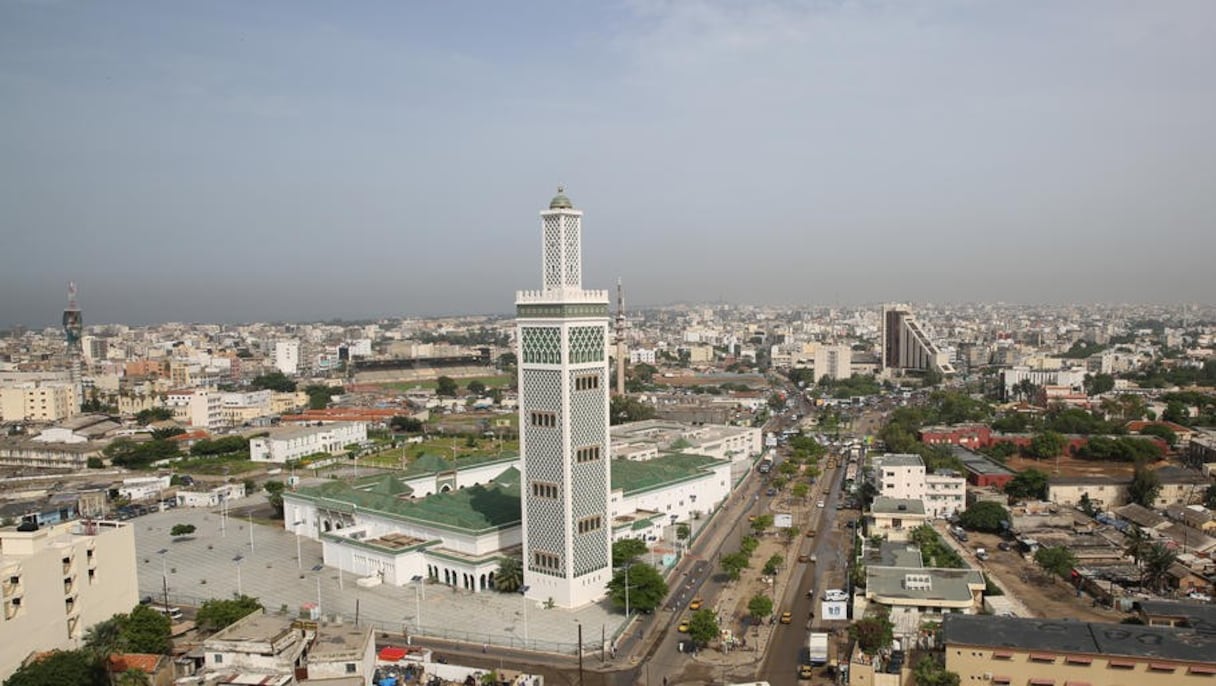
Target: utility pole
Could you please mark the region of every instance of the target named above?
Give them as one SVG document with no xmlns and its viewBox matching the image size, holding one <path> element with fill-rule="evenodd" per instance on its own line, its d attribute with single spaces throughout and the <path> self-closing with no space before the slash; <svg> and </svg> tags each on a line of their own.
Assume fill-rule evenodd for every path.
<svg viewBox="0 0 1216 686">
<path fill-rule="evenodd" d="M 584 682 L 583 677 L 583 653 L 582 630 L 582 625 L 580 621 L 578 624 L 578 660 L 579 682 L 579 686 L 583 686 Z"/>
</svg>

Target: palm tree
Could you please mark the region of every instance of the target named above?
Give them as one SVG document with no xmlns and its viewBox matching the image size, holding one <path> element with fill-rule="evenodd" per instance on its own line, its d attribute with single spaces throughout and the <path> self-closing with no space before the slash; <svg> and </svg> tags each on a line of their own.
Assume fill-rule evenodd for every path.
<svg viewBox="0 0 1216 686">
<path fill-rule="evenodd" d="M 1168 575 L 1168 571 L 1177 559 L 1177 553 L 1159 542 L 1150 546 L 1143 554 L 1144 566 L 1142 572 L 1142 581 L 1155 591 L 1160 592 Z"/>
<path fill-rule="evenodd" d="M 1127 544 L 1122 553 L 1132 558 L 1135 565 L 1139 568 L 1142 560 L 1150 544 L 1150 539 L 1149 535 L 1136 525 L 1132 525 L 1126 532 L 1127 540 Z"/>
<path fill-rule="evenodd" d="M 500 592 L 515 593 L 523 586 L 523 573 L 522 562 L 519 558 L 507 557 L 502 559 L 494 578 L 494 588 Z"/>
<path fill-rule="evenodd" d="M 123 621 L 126 617 L 122 615 L 116 615 L 108 619 L 103 620 L 87 628 L 84 637 L 84 647 L 103 659 L 120 650 L 122 641 Z"/>
</svg>

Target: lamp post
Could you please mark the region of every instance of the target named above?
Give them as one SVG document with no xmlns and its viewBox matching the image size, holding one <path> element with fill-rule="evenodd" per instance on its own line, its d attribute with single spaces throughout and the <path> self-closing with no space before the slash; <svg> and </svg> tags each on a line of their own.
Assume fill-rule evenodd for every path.
<svg viewBox="0 0 1216 686">
<path fill-rule="evenodd" d="M 625 611 L 627 622 L 630 615 L 629 591 L 630 587 L 629 572 L 632 563 L 627 562 L 625 566 Z M 580 652 L 581 650 L 581 640 L 580 642 Z"/>
<path fill-rule="evenodd" d="M 238 554 L 232 559 L 236 566 L 237 594 L 238 596 L 243 595 L 242 581 L 241 576 L 241 561 L 243 560 L 243 556 Z"/>
<path fill-rule="evenodd" d="M 251 555 L 254 553 L 254 541 L 253 532 L 252 513 L 250 512 L 248 516 L 249 520 L 250 549 Z"/>
<path fill-rule="evenodd" d="M 302 569 L 302 562 L 301 547 L 300 534 L 297 527 L 298 527 L 306 523 L 302 520 L 293 522 L 293 531 L 295 532 L 297 553 L 297 563 L 298 569 Z"/>
<path fill-rule="evenodd" d="M 519 590 L 523 603 L 523 616 L 524 638 L 524 649 L 526 650 L 529 639 L 528 628 L 528 621 L 527 608 L 528 602 L 526 594 L 530 588 L 530 586 L 522 585 Z"/>
<path fill-rule="evenodd" d="M 162 581 L 164 600 L 164 607 L 167 612 L 169 607 L 167 578 L 166 555 L 168 551 L 168 548 L 163 548 L 158 551 L 158 553 L 161 557 L 162 563 Z"/>
<path fill-rule="evenodd" d="M 412 576 L 412 581 L 416 584 L 415 588 L 416 602 L 416 621 L 415 634 L 421 633 L 422 622 L 421 603 L 421 594 L 423 587 L 424 576 L 419 575 Z"/>
<path fill-rule="evenodd" d="M 575 619 L 578 626 L 578 663 L 579 681 L 578 679 L 579 686 L 583 686 L 584 681 L 583 678 L 583 652 L 582 629 L 581 621 Z"/>
</svg>

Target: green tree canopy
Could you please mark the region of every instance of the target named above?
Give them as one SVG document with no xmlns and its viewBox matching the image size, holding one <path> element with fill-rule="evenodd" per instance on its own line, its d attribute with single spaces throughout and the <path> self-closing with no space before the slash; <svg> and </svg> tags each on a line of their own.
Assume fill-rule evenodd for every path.
<svg viewBox="0 0 1216 686">
<path fill-rule="evenodd" d="M 523 585 L 523 570 L 521 558 L 513 557 L 504 557 L 500 561 L 494 580 L 494 586 L 497 591 L 508 593 L 516 593 Z"/>
<path fill-rule="evenodd" d="M 1051 547 L 1039 547 L 1034 556 L 1035 561 L 1041 568 L 1066 579 L 1075 567 L 1077 562 L 1075 555 L 1066 546 L 1053 546 Z"/>
<path fill-rule="evenodd" d="M 894 626 L 887 616 L 865 617 L 853 623 L 849 628 L 850 637 L 856 641 L 863 652 L 873 655 L 890 645 L 894 637 Z"/>
<path fill-rule="evenodd" d="M 168 653 L 170 646 L 171 622 L 169 617 L 147 605 L 137 605 L 129 615 L 119 615 L 124 617 L 120 634 L 120 649 L 126 652 L 160 654 Z"/>
<path fill-rule="evenodd" d="M 1031 456 L 1042 459 L 1057 457 L 1063 453 L 1067 443 L 1067 437 L 1055 431 L 1044 431 L 1033 436 L 1027 451 Z"/>
<path fill-rule="evenodd" d="M 1128 496 L 1130 501 L 1149 508 L 1153 508 L 1161 488 L 1160 477 L 1143 463 L 1137 463 L 1134 470 L 1132 480 L 1128 488 Z"/>
<path fill-rule="evenodd" d="M 766 562 L 763 569 L 764 575 L 772 576 L 776 574 L 785 560 L 783 556 L 779 554 L 773 554 Z"/>
<path fill-rule="evenodd" d="M 718 637 L 720 630 L 713 611 L 708 609 L 701 609 L 694 612 L 689 621 L 689 636 L 698 646 L 704 646 Z"/>
<path fill-rule="evenodd" d="M 196 531 L 196 527 L 192 524 L 178 523 L 173 526 L 170 531 L 170 537 L 177 537 L 188 536 Z"/>
<path fill-rule="evenodd" d="M 1112 375 L 1099 373 L 1094 375 L 1086 375 L 1084 379 L 1084 387 L 1087 395 L 1092 396 L 1100 395 L 1108 392 L 1114 389 L 1115 385 L 1115 380 Z"/>
<path fill-rule="evenodd" d="M 275 512 L 275 518 L 283 519 L 284 513 L 284 507 L 283 496 L 286 486 L 282 481 L 274 480 L 268 480 L 263 484 L 263 488 L 267 495 L 267 501 L 271 505 Z"/>
<path fill-rule="evenodd" d="M 1170 427 L 1164 424 L 1148 424 L 1141 429 L 1139 433 L 1146 436 L 1155 436 L 1164 440 L 1169 446 L 1174 447 L 1178 441 L 1178 436 Z"/>
<path fill-rule="evenodd" d="M 20 667 L 4 682 L 4 686 L 104 686 L 108 686 L 108 679 L 103 661 L 101 657 L 87 650 L 56 650 L 27 665 Z"/>
<path fill-rule="evenodd" d="M 229 626 L 244 617 L 255 612 L 261 611 L 263 607 L 257 599 L 244 595 L 231 599 L 213 599 L 205 601 L 198 611 L 196 617 L 196 623 L 199 628 L 205 631 L 218 631 Z"/>
<path fill-rule="evenodd" d="M 761 534 L 769 528 L 773 526 L 774 521 L 774 517 L 772 514 L 766 513 L 757 516 L 751 524 L 752 529 L 758 534 Z"/>
<path fill-rule="evenodd" d="M 959 522 L 962 527 L 969 530 L 989 532 L 999 532 L 1011 519 L 1008 510 L 998 503 L 990 501 L 977 501 L 969 506 L 959 517 Z"/>
<path fill-rule="evenodd" d="M 1025 500 L 1029 499 L 1040 500 L 1045 500 L 1047 496 L 1048 474 L 1042 471 L 1033 468 L 1029 468 L 1018 473 L 1005 485 L 1005 494 L 1016 500 Z"/>
<path fill-rule="evenodd" d="M 743 569 L 749 568 L 750 562 L 750 556 L 740 550 L 736 552 L 721 556 L 720 563 L 723 570 L 732 581 L 737 581 L 740 577 Z"/>
<path fill-rule="evenodd" d="M 614 425 L 654 418 L 656 413 L 653 406 L 631 397 L 620 395 L 613 395 L 610 400 L 610 423 Z"/>
<path fill-rule="evenodd" d="M 763 594 L 756 594 L 749 599 L 748 606 L 749 614 L 757 621 L 761 620 L 772 615 L 774 604 L 771 597 Z"/>
<path fill-rule="evenodd" d="M 250 382 L 250 386 L 257 390 L 269 390 L 277 392 L 296 392 L 297 384 L 281 372 L 276 371 L 256 377 Z"/>
<path fill-rule="evenodd" d="M 613 567 L 621 567 L 636 560 L 648 552 L 648 547 L 645 541 L 635 538 L 624 538 L 613 542 L 612 547 Z"/>
<path fill-rule="evenodd" d="M 407 433 L 421 433 L 425 427 L 422 421 L 412 417 L 399 415 L 390 418 L 390 428 L 395 431 Z"/>
<path fill-rule="evenodd" d="M 480 397 L 482 395 L 486 392 L 487 388 L 484 382 L 474 379 L 467 384 L 466 388 L 469 393 Z"/>
<path fill-rule="evenodd" d="M 155 407 L 136 412 L 135 419 L 137 423 L 144 426 L 157 421 L 164 421 L 173 419 L 173 411 L 165 407 Z"/>
<path fill-rule="evenodd" d="M 657 608 L 667 594 L 668 588 L 666 580 L 654 567 L 644 563 L 637 563 L 628 567 L 617 570 L 608 585 L 609 596 L 616 607 L 625 608 L 626 588 L 628 588 L 629 611 L 650 612 Z"/>
<path fill-rule="evenodd" d="M 333 396 L 343 394 L 343 389 L 339 387 L 333 387 L 320 384 L 313 384 L 305 387 L 304 390 L 308 397 L 308 403 L 309 409 L 317 410 L 327 408 Z"/>
<path fill-rule="evenodd" d="M 924 655 L 916 664 L 913 670 L 916 686 L 960 686 L 960 675 L 956 673 L 947 671 L 941 663 L 931 655 Z"/>
<path fill-rule="evenodd" d="M 441 396 L 454 397 L 459 393 L 459 388 L 456 382 L 451 378 L 447 376 L 441 376 L 437 379 L 436 386 L 436 393 Z"/>
</svg>

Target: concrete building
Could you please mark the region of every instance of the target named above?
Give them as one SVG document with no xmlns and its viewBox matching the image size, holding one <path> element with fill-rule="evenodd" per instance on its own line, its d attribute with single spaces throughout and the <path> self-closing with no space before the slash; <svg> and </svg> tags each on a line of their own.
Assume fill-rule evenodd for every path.
<svg viewBox="0 0 1216 686">
<path fill-rule="evenodd" d="M 1209 684 L 1216 675 L 1216 634 L 1195 629 L 1026 618 L 956 615 L 943 617 L 942 632 L 947 670 L 958 674 L 962 684 L 981 684 L 1047 686 L 1051 684 L 1088 684 L 1092 686 L 1185 686 L 1189 684 Z"/>
<path fill-rule="evenodd" d="M 295 668 L 303 664 L 306 641 L 303 632 L 293 627 L 290 621 L 285 618 L 255 613 L 245 617 L 203 641 L 204 669 L 215 674 L 230 674 L 234 677 L 245 678 L 256 676 L 256 680 L 242 680 L 235 683 L 270 684 L 274 685 L 294 683 Z"/>
<path fill-rule="evenodd" d="M 560 607 L 581 607 L 602 597 L 611 578 L 610 523 L 608 343 L 609 337 L 608 292 L 583 290 L 581 267 L 581 213 L 560 190 L 541 215 L 542 259 L 542 290 L 517 292 L 517 340 L 519 344 L 519 422 L 523 487 L 528 494 L 523 503 L 524 588 L 529 599 L 550 600 Z"/>
<path fill-rule="evenodd" d="M 293 376 L 299 372 L 300 352 L 300 341 L 292 339 L 282 339 L 275 342 L 273 355 L 275 368 L 284 375 Z"/>
<path fill-rule="evenodd" d="M 882 317 L 881 354 L 881 366 L 884 371 L 890 370 L 895 372 L 910 371 L 922 372 L 932 370 L 944 374 L 953 374 L 955 370 L 949 359 L 948 353 L 942 350 L 934 343 L 909 309 L 902 306 L 883 307 Z"/>
<path fill-rule="evenodd" d="M 826 376 L 834 380 L 849 378 L 852 373 L 852 348 L 847 345 L 820 345 L 815 348 L 814 357 L 814 370 L 816 381 Z"/>
<path fill-rule="evenodd" d="M 867 534 L 873 536 L 880 536 L 891 542 L 904 542 L 910 540 L 911 532 L 926 522 L 927 518 L 922 499 L 906 499 L 877 496 L 872 503 L 868 518 Z"/>
<path fill-rule="evenodd" d="M 361 443 L 367 440 L 367 424 L 362 422 L 335 422 L 319 426 L 284 427 L 271 430 L 268 435 L 255 437 L 250 440 L 250 459 L 255 462 L 265 462 L 284 463 L 318 453 L 326 453 L 335 454 L 343 451 L 347 445 Z"/>
<path fill-rule="evenodd" d="M 0 388 L 0 421 L 9 422 L 19 422 L 26 421 L 44 423 L 57 422 L 78 415 L 80 403 L 75 386 L 70 382 L 40 381 L 29 381 L 10 385 Z"/>
<path fill-rule="evenodd" d="M 224 484 L 205 490 L 184 489 L 178 488 L 174 499 L 179 507 L 215 507 L 224 502 L 246 497 L 246 490 L 243 482 Z"/>
<path fill-rule="evenodd" d="M 7 679 L 31 652 L 77 648 L 87 628 L 118 613 L 128 612 L 137 604 L 136 561 L 133 528 L 125 524 L 106 522 L 91 523 L 69 522 L 32 531 L 0 530 L 0 594 L 3 598 L 3 610 L 0 616 L 0 679 Z"/>
<path fill-rule="evenodd" d="M 171 390 L 166 396 L 165 406 L 173 411 L 175 421 L 194 427 L 211 430 L 220 428 L 225 424 L 222 405 L 222 394 L 214 390 L 202 388 Z"/>
<path fill-rule="evenodd" d="M 922 500 L 924 512 L 930 518 L 945 518 L 963 510 L 966 504 L 965 498 L 966 478 L 950 473 L 927 473 L 922 457 L 914 454 L 887 454 L 873 458 L 871 476 L 879 494 L 890 498 Z"/>
</svg>

